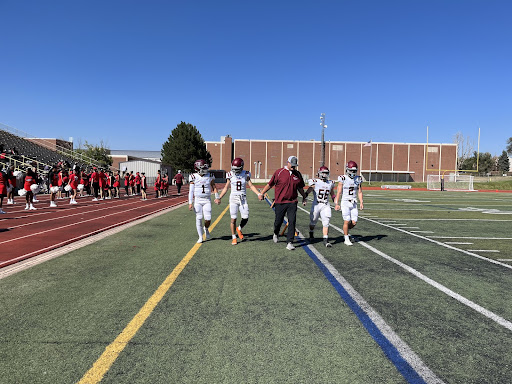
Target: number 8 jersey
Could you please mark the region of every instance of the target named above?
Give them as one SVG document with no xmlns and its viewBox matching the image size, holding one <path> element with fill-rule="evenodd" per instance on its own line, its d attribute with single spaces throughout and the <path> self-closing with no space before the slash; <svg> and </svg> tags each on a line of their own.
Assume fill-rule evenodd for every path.
<svg viewBox="0 0 512 384">
<path fill-rule="evenodd" d="M 251 174 L 247 171 L 243 170 L 237 174 L 231 171 L 226 174 L 227 179 L 229 179 L 231 184 L 231 188 L 230 201 L 237 196 L 240 198 L 245 198 L 247 193 L 246 191 L 247 185 L 247 181 L 250 180 Z"/>
<path fill-rule="evenodd" d="M 338 182 L 342 182 L 343 186 L 341 202 L 346 201 L 352 203 L 357 201 L 357 195 L 359 187 L 362 182 L 361 176 L 356 176 L 352 179 L 346 175 L 342 175 L 338 177 Z"/>
</svg>

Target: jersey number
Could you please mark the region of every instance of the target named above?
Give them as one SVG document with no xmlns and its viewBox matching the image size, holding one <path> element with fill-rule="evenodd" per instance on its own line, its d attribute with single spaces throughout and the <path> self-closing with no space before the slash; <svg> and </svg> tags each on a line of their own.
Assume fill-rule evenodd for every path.
<svg viewBox="0 0 512 384">
<path fill-rule="evenodd" d="M 352 187 L 349 187 L 348 192 L 349 195 L 353 195 L 354 193 L 354 189 L 356 188 Z"/>
<path fill-rule="evenodd" d="M 202 185 L 202 193 L 205 194 L 206 193 L 205 189 L 205 185 Z"/>
<path fill-rule="evenodd" d="M 328 199 L 328 190 L 324 190 L 320 189 L 317 196 L 318 200 L 324 200 Z"/>
<path fill-rule="evenodd" d="M 242 183 L 241 181 L 237 181 L 236 184 L 236 189 L 237 191 L 241 191 L 242 189 Z"/>
</svg>

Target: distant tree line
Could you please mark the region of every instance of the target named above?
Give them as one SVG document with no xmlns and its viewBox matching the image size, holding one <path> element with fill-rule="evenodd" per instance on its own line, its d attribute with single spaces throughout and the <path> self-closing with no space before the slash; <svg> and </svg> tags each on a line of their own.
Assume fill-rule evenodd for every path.
<svg viewBox="0 0 512 384">
<path fill-rule="evenodd" d="M 485 153 L 474 151 L 474 143 L 469 138 L 465 138 L 459 131 L 454 137 L 454 141 L 458 146 L 458 150 L 457 169 L 462 170 L 477 170 L 477 164 L 479 173 L 484 174 L 488 174 L 494 171 L 497 171 L 503 174 L 509 173 L 510 168 L 510 161 L 509 156 L 512 156 L 512 136 L 507 141 L 506 150 L 503 150 L 501 156 L 493 156 L 488 152 Z"/>
</svg>

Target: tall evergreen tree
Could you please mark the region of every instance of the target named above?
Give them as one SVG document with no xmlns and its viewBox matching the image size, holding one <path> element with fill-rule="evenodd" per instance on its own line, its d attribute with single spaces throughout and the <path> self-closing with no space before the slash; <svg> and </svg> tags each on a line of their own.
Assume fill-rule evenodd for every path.
<svg viewBox="0 0 512 384">
<path fill-rule="evenodd" d="M 510 171 L 510 161 L 506 151 L 504 150 L 498 159 L 498 165 L 497 163 L 498 170 L 504 174 Z"/>
<path fill-rule="evenodd" d="M 509 155 L 512 155 L 512 137 L 511 137 L 507 140 L 507 144 L 506 151 Z"/>
<path fill-rule="evenodd" d="M 191 124 L 182 121 L 177 127 L 173 129 L 167 141 L 164 143 L 161 151 L 163 163 L 171 165 L 175 170 L 179 169 L 191 173 L 194 169 L 194 162 L 198 159 L 203 159 L 210 165 L 212 161 L 211 155 L 206 148 L 206 144 L 197 128 Z"/>
</svg>

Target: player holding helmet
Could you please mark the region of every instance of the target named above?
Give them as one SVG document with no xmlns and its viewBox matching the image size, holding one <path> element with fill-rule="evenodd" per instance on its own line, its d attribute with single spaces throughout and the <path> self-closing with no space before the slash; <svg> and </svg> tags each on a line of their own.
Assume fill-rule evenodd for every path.
<svg viewBox="0 0 512 384">
<path fill-rule="evenodd" d="M 312 192 L 314 197 L 310 212 L 310 225 L 309 238 L 314 239 L 314 228 L 319 218 L 321 218 L 323 229 L 323 242 L 326 247 L 332 247 L 332 244 L 328 240 L 328 233 L 331 214 L 331 208 L 329 204 L 329 195 L 334 201 L 334 188 L 335 182 L 329 179 L 329 169 L 323 165 L 318 171 L 318 178 L 308 180 L 309 187 L 303 202 L 310 192 Z"/>
<path fill-rule="evenodd" d="M 227 180 L 226 184 L 215 202 L 219 205 L 222 198 L 226 193 L 231 184 L 231 191 L 229 200 L 230 206 L 232 241 L 232 245 L 237 245 L 237 240 L 236 238 L 237 234 L 241 242 L 244 238 L 242 228 L 247 224 L 249 217 L 249 207 L 248 207 L 246 194 L 247 186 L 257 195 L 261 194 L 252 183 L 250 172 L 243 170 L 244 162 L 242 158 L 236 158 L 232 161 L 231 168 L 231 172 L 228 172 L 226 176 Z M 241 220 L 240 224 L 237 228 L 236 223 L 238 212 L 240 210 Z"/>
<path fill-rule="evenodd" d="M 345 241 L 343 242 L 347 245 L 352 245 L 348 233 L 349 230 L 356 226 L 358 218 L 357 197 L 359 197 L 360 205 L 360 209 L 363 210 L 363 205 L 362 180 L 361 176 L 357 176 L 358 166 L 354 161 L 349 161 L 346 166 L 346 174 L 338 177 L 338 182 L 339 182 L 335 199 L 335 210 L 339 210 L 341 209 L 344 222 L 343 229 Z M 341 208 L 339 203 L 341 195 Z"/>
<path fill-rule="evenodd" d="M 196 226 L 199 237 L 197 243 L 203 243 L 203 232 L 206 240 L 210 239 L 209 227 L 211 222 L 211 193 L 214 192 L 216 199 L 219 197 L 217 189 L 214 182 L 214 176 L 208 172 L 209 167 L 206 161 L 201 159 L 195 161 L 194 166 L 195 172 L 189 176 L 190 189 L 189 190 L 189 210 L 195 209 L 196 217 Z M 204 217 L 204 228 L 202 221 Z"/>
</svg>

